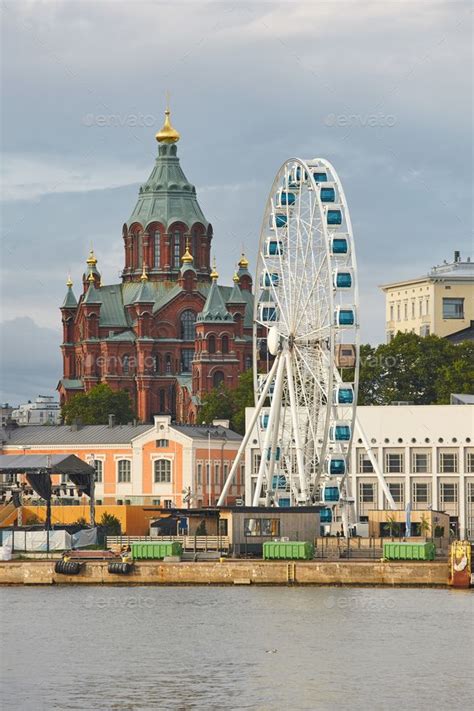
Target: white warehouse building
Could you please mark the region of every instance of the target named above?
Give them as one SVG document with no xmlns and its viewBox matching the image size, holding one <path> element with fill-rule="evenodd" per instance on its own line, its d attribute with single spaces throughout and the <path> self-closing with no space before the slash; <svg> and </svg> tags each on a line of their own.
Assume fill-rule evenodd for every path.
<svg viewBox="0 0 474 711">
<path fill-rule="evenodd" d="M 446 512 L 450 517 L 450 529 L 459 537 L 474 540 L 474 405 L 427 405 L 361 406 L 357 408 L 357 416 L 378 461 L 397 507 L 404 510 L 410 501 L 413 510 L 430 509 Z M 368 521 L 368 510 L 388 508 L 382 488 L 373 469 L 356 428 L 351 454 L 349 472 L 349 495 L 354 498 L 357 521 Z M 249 441 L 245 455 L 246 487 L 246 505 L 251 504 L 260 458 L 256 428 Z M 246 417 L 248 423 L 254 410 L 248 407 Z"/>
</svg>

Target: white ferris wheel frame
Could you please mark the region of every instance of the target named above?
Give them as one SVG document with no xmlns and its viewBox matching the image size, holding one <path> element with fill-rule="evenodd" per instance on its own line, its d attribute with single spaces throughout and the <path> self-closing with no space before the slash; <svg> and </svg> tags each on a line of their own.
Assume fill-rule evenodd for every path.
<svg viewBox="0 0 474 711">
<path fill-rule="evenodd" d="M 256 269 L 253 336 L 255 409 L 245 435 L 218 501 L 218 506 L 223 505 L 248 441 L 263 411 L 268 414 L 264 432 L 257 426 L 261 456 L 252 504 L 261 506 L 264 483 L 267 504 L 278 505 L 278 498 L 271 499 L 275 467 L 275 452 L 286 442 L 286 453 L 278 468 L 286 474 L 292 504 L 306 505 L 317 502 L 314 495 L 321 480 L 329 480 L 324 471 L 328 452 L 339 452 L 348 463 L 356 427 L 391 508 L 395 508 L 395 504 L 373 452 L 356 417 L 356 410 L 359 374 L 359 309 L 357 265 L 351 219 L 343 187 L 336 171 L 329 161 L 320 158 L 309 160 L 295 158 L 285 161 L 277 173 L 267 201 L 262 224 Z M 352 284 L 349 293 L 355 319 L 350 329 L 341 329 L 335 320 L 336 296 L 339 306 L 350 306 L 344 300 L 344 292 L 335 288 L 333 281 L 341 262 L 331 251 L 331 239 L 343 233 L 349 246 L 343 265 L 352 275 Z M 356 354 L 356 364 L 352 380 L 353 402 L 342 406 L 332 401 L 335 388 L 343 382 L 335 362 L 335 347 L 343 344 L 348 332 Z M 350 426 L 350 439 L 341 444 L 329 443 L 329 427 L 342 419 Z M 335 187 L 335 200 L 322 204 L 319 188 L 325 188 L 325 183 L 318 184 L 313 174 L 316 169 L 327 172 L 329 186 Z M 274 359 L 263 375 L 257 371 L 262 334 Z M 300 337 L 300 326 L 309 307 L 313 307 L 313 322 L 319 318 L 318 328 Z M 342 212 L 342 231 L 328 225 L 325 209 L 335 206 Z M 272 304 L 279 316 L 272 328 L 262 322 L 261 310 L 266 303 Z M 297 210 L 286 199 L 285 207 L 275 205 L 276 196 L 284 190 L 298 194 Z M 346 485 L 348 466 L 338 480 L 331 476 L 332 483 L 340 488 L 342 506 L 349 501 Z M 264 251 L 270 238 L 287 247 L 271 257 Z M 307 337 L 318 333 L 322 334 L 309 356 L 303 354 L 304 346 L 313 344 Z M 310 223 L 306 226 L 301 215 L 303 196 L 310 206 Z M 316 270 L 308 274 L 311 286 L 301 302 L 306 269 L 311 267 Z M 281 284 L 274 285 L 271 267 L 276 260 Z M 296 230 L 296 245 L 289 254 L 291 226 Z M 277 227 L 276 212 L 286 214 L 286 225 Z M 270 282 L 264 290 L 261 284 L 261 278 L 269 273 Z M 290 186 L 290 176 L 298 174 L 304 178 Z M 302 411 L 304 426 L 311 436 L 301 437 Z M 326 322 L 321 326 L 321 316 L 325 298 Z M 324 400 L 316 403 L 314 393 L 324 394 Z M 285 428 L 291 433 L 291 442 L 281 434 Z M 323 431 L 315 432 L 323 419 Z M 269 396 L 271 401 L 270 407 L 265 406 Z M 315 255 L 321 261 L 315 266 Z M 295 453 L 290 460 L 289 450 Z M 308 256 L 314 261 L 308 265 Z M 306 405 L 298 408 L 299 401 Z M 319 239 L 319 248 L 314 239 Z"/>
</svg>

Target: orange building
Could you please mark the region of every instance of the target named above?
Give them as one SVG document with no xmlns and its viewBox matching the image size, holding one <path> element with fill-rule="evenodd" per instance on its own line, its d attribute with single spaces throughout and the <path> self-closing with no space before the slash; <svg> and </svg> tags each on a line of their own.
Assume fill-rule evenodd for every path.
<svg viewBox="0 0 474 711">
<path fill-rule="evenodd" d="M 143 506 L 152 505 L 167 508 L 215 505 L 240 444 L 242 437 L 217 421 L 212 426 L 182 425 L 172 424 L 170 416 L 154 416 L 154 425 L 110 425 L 27 427 L 1 429 L 1 450 L 2 454 L 73 454 L 96 467 L 95 497 L 98 505 L 112 505 L 121 504 Z M 53 483 L 56 503 L 82 504 L 73 484 L 58 476 Z M 244 478 L 243 464 L 226 502 L 230 505 L 243 496 Z"/>
</svg>

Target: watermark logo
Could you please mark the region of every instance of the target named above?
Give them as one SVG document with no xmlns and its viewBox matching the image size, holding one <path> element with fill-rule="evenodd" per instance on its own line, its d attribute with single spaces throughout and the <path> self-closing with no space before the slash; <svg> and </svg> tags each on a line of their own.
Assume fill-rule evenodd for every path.
<svg viewBox="0 0 474 711">
<path fill-rule="evenodd" d="M 156 117 L 150 114 L 98 114 L 88 113 L 82 117 L 81 123 L 87 127 L 121 127 L 152 127 L 156 122 Z"/>
<path fill-rule="evenodd" d="M 390 114 L 386 115 L 381 113 L 373 114 L 341 114 L 329 113 L 324 119 L 324 124 L 329 127 L 336 127 L 349 128 L 347 127 L 391 128 L 396 124 L 397 120 L 395 116 Z"/>
<path fill-rule="evenodd" d="M 395 608 L 395 601 L 393 597 L 368 597 L 352 595 L 331 595 L 323 602 L 328 609 L 333 609 L 346 610 L 351 612 L 360 611 L 376 612 Z"/>
</svg>

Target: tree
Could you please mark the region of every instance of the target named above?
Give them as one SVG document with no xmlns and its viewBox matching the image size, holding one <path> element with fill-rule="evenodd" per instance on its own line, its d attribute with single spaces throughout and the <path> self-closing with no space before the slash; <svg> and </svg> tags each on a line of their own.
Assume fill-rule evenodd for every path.
<svg viewBox="0 0 474 711">
<path fill-rule="evenodd" d="M 131 400 L 127 391 L 123 390 L 113 391 L 107 383 L 94 386 L 89 392 L 76 394 L 71 400 L 62 407 L 62 417 L 66 424 L 70 424 L 78 418 L 83 424 L 91 425 L 96 424 L 107 424 L 109 415 L 114 414 L 117 424 L 125 424 L 133 420 L 134 414 Z"/>
<path fill-rule="evenodd" d="M 237 387 L 233 390 L 222 384 L 212 390 L 204 396 L 201 410 L 199 416 L 201 422 L 209 423 L 216 419 L 228 419 L 232 430 L 244 435 L 245 429 L 245 408 L 254 406 L 253 376 L 253 370 L 249 370 L 240 375 Z"/>
<path fill-rule="evenodd" d="M 98 523 L 99 527 L 106 529 L 106 535 L 113 536 L 117 536 L 121 535 L 121 524 L 119 519 L 115 515 L 104 512 L 99 522 Z"/>
</svg>

